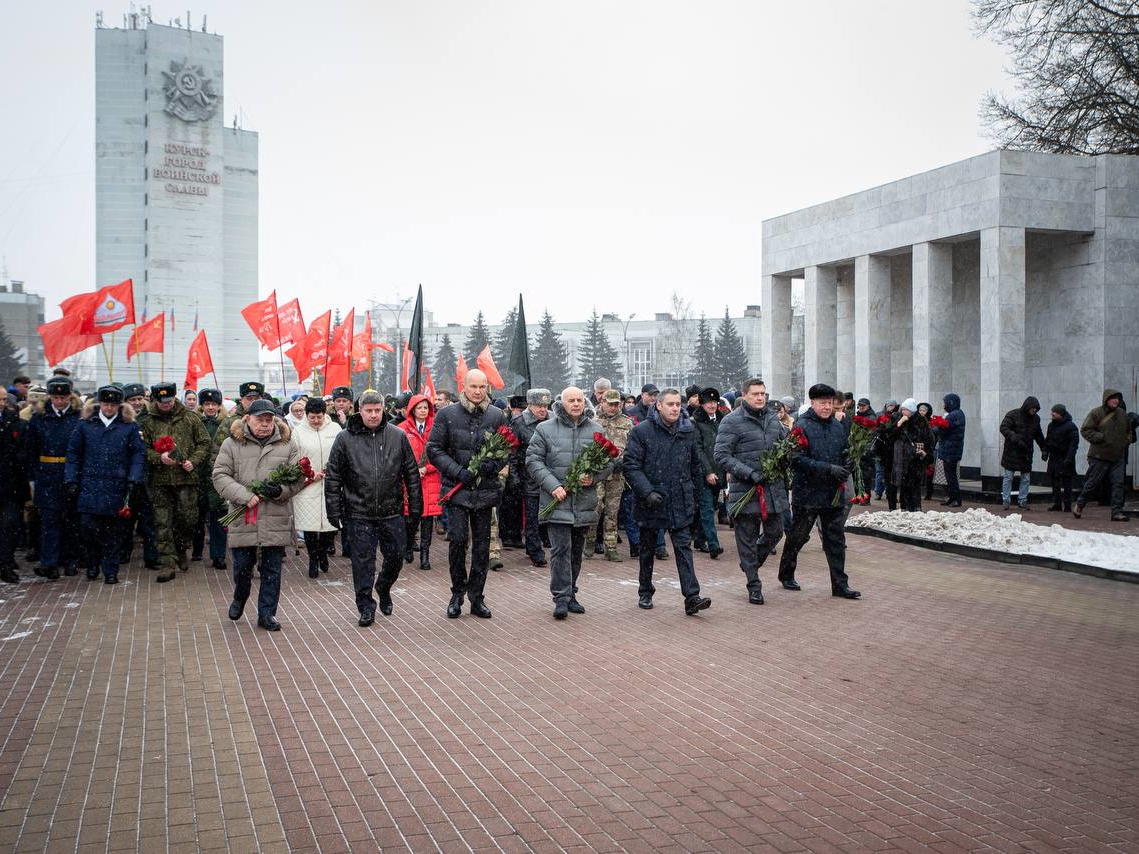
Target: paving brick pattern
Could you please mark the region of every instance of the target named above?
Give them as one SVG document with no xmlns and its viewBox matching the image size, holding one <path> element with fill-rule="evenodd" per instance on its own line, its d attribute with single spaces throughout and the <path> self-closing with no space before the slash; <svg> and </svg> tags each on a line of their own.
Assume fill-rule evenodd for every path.
<svg viewBox="0 0 1139 854">
<path fill-rule="evenodd" d="M 108 587 L 79 578 L 0 589 L 0 644 L 5 654 L 0 692 L 0 848 L 16 850 L 430 850 L 775 851 L 879 850 L 1124 851 L 1139 849 L 1139 738 L 1133 721 L 1139 684 L 1139 586 L 1074 575 L 963 559 L 879 540 L 852 538 L 848 569 L 863 601 L 832 599 L 817 541 L 800 558 L 801 594 L 774 588 L 774 567 L 764 567 L 768 605 L 749 606 L 732 548 L 716 562 L 700 557 L 697 570 L 714 606 L 698 618 L 685 617 L 672 566 L 658 567 L 655 610 L 636 608 L 635 563 L 586 562 L 579 594 L 589 613 L 553 622 L 546 577 L 513 551 L 487 585 L 494 620 L 446 620 L 445 544 L 435 543 L 433 572 L 406 569 L 394 592 L 396 612 L 367 630 L 356 627 L 347 560 L 335 558 L 331 572 L 311 582 L 300 557 L 288 556 L 277 635 L 226 619 L 228 575 L 201 567 L 161 587 L 134 567 L 123 576 L 142 583 Z"/>
</svg>

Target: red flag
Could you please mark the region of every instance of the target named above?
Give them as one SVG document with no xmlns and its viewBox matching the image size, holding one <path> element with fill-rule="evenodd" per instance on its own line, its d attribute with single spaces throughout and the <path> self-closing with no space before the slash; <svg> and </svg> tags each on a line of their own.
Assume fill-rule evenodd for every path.
<svg viewBox="0 0 1139 854">
<path fill-rule="evenodd" d="M 165 322 L 164 313 L 160 313 L 152 319 L 135 327 L 127 346 L 126 357 L 129 362 L 135 354 L 142 352 L 164 352 L 164 334 Z"/>
<path fill-rule="evenodd" d="M 469 370 L 464 357 L 461 353 L 458 359 L 456 374 L 457 389 L 460 394 L 463 391 L 465 383 L 465 377 Z"/>
<path fill-rule="evenodd" d="M 294 299 L 280 307 L 277 313 L 278 324 L 280 332 L 280 346 L 286 343 L 298 343 L 305 339 L 306 330 L 298 298 Z"/>
<path fill-rule="evenodd" d="M 266 349 L 273 350 L 281 346 L 281 342 L 277 308 L 276 294 L 275 290 L 264 300 L 252 303 L 241 310 L 242 315 L 259 341 Z"/>
<path fill-rule="evenodd" d="M 489 384 L 496 389 L 502 389 L 505 385 L 494 363 L 488 344 L 478 355 L 476 361 L 478 368 L 486 374 Z"/>
<path fill-rule="evenodd" d="M 363 331 L 352 338 L 352 363 L 354 371 L 371 373 L 371 352 L 375 345 L 372 342 L 371 313 L 366 313 Z"/>
<path fill-rule="evenodd" d="M 65 300 L 61 305 L 64 315 L 76 315 L 80 317 L 79 333 L 87 335 L 100 335 L 112 332 L 126 325 L 133 325 L 135 321 L 133 297 L 133 283 L 131 279 L 127 279 L 117 284 L 106 286 L 93 293 L 76 295 Z"/>
<path fill-rule="evenodd" d="M 65 315 L 62 318 L 39 326 L 37 331 L 42 340 L 45 357 L 49 366 L 57 365 L 70 356 L 102 342 L 102 336 L 84 334 L 79 331 L 82 323 L 82 316 L 78 314 Z"/>
<path fill-rule="evenodd" d="M 400 391 L 409 391 L 411 387 L 409 374 L 411 363 L 411 352 L 406 341 L 404 341 L 403 354 L 401 369 L 401 380 Z"/>
<path fill-rule="evenodd" d="M 313 321 L 302 341 L 297 343 L 284 353 L 293 362 L 298 374 L 298 382 L 302 382 L 310 376 L 314 367 L 323 367 L 327 359 L 329 335 L 331 322 L 331 311 L 327 311 Z"/>
<path fill-rule="evenodd" d="M 427 396 L 430 401 L 434 403 L 436 396 L 436 389 L 429 369 L 425 367 L 424 372 L 424 379 L 423 394 Z"/>
<path fill-rule="evenodd" d="M 395 349 L 393 345 L 388 342 L 381 342 L 375 345 L 376 347 L 389 353 L 394 353 Z"/>
<path fill-rule="evenodd" d="M 351 362 L 352 342 L 354 326 L 354 307 L 348 313 L 343 322 L 334 329 L 331 342 L 328 348 L 328 356 L 325 368 L 325 388 L 351 385 Z"/>
<path fill-rule="evenodd" d="M 198 379 L 214 370 L 205 331 L 203 328 L 197 335 L 191 345 L 188 353 L 187 368 L 184 384 L 185 389 L 197 389 L 197 383 Z"/>
</svg>

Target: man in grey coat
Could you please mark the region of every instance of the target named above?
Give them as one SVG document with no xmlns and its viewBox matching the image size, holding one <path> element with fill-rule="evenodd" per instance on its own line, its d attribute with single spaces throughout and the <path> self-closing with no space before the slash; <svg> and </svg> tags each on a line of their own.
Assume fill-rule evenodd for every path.
<svg viewBox="0 0 1139 854">
<path fill-rule="evenodd" d="M 757 495 L 745 505 L 735 518 L 734 531 L 741 567 L 746 577 L 750 604 L 764 605 L 759 569 L 774 549 L 783 534 L 782 515 L 789 507 L 786 486 L 782 479 L 769 482 L 762 473 L 762 456 L 786 435 L 786 429 L 772 409 L 768 407 L 766 389 L 762 380 L 753 378 L 745 381 L 741 391 L 742 405 L 724 418 L 717 434 L 714 453 L 715 460 L 730 476 L 728 506 L 734 506 L 754 485 Z"/>
<path fill-rule="evenodd" d="M 572 463 L 593 440 L 594 432 L 601 432 L 600 426 L 587 414 L 584 393 L 580 388 L 570 386 L 563 391 L 559 401 L 554 403 L 552 416 L 538 425 L 530 441 L 526 456 L 527 471 L 541 489 L 540 512 L 556 502 L 548 523 L 551 546 L 551 593 L 554 603 L 554 618 L 564 620 L 568 613 L 583 614 L 586 610 L 575 598 L 586 536 L 595 527 L 598 520 L 596 482 L 605 478 L 611 469 L 611 464 L 598 474 L 582 476 L 579 490 L 571 494 L 566 489 L 565 480 Z"/>
</svg>

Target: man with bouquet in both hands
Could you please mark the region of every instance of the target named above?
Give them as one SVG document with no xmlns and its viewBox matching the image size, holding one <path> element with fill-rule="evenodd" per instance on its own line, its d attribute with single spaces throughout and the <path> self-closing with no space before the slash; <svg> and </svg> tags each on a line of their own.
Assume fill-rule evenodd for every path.
<svg viewBox="0 0 1139 854">
<path fill-rule="evenodd" d="M 192 544 L 198 514 L 199 468 L 206 463 L 211 450 L 211 440 L 198 414 L 189 410 L 178 400 L 175 382 L 164 382 L 152 386 L 149 416 L 141 422 L 141 432 L 147 459 L 147 490 L 154 516 L 159 554 L 159 571 L 156 582 L 166 582 L 175 578 L 176 568 L 186 572 L 189 567 L 188 549 Z"/>
<path fill-rule="evenodd" d="M 212 481 L 219 496 L 239 509 L 222 520 L 228 527 L 228 541 L 233 561 L 234 593 L 228 614 L 231 621 L 240 619 L 249 596 L 254 565 L 259 559 L 260 587 L 258 599 L 258 627 L 277 632 L 281 627 L 275 616 L 280 595 L 281 570 L 285 547 L 292 543 L 292 515 L 291 498 L 309 483 L 302 469 L 299 449 L 290 442 L 291 433 L 287 424 L 276 416 L 273 403 L 256 399 L 239 420 L 232 422 L 213 464 Z"/>
<path fill-rule="evenodd" d="M 789 506 L 786 486 L 782 474 L 770 477 L 770 467 L 765 472 L 764 455 L 772 452 L 788 433 L 775 411 L 767 406 L 766 386 L 761 379 L 752 378 L 745 381 L 741 389 L 742 405 L 724 418 L 716 435 L 714 461 L 729 474 L 728 506 L 734 509 L 734 532 L 741 568 L 746 577 L 749 603 L 759 605 L 765 604 L 759 570 L 784 534 L 782 516 Z"/>
<path fill-rule="evenodd" d="M 466 374 L 463 392 L 459 393 L 457 402 L 438 411 L 426 448 L 428 458 L 441 473 L 443 500 L 448 509 L 448 555 L 452 585 L 447 617 L 460 617 L 464 595 L 470 600 L 470 614 L 487 620 L 493 615 L 484 602 L 484 589 L 489 566 L 491 512 L 501 499 L 500 472 L 506 465 L 517 440 L 506 426 L 503 412 L 489 403 L 487 377 L 481 370 L 473 369 Z M 500 428 L 508 431 L 511 442 L 504 444 Z M 469 576 L 467 569 L 468 542 L 472 548 Z M 502 452 L 489 452 L 492 444 Z"/>
<path fill-rule="evenodd" d="M 585 609 L 576 598 L 577 584 L 587 535 L 595 529 L 598 518 L 596 483 L 607 476 L 620 452 L 600 431 L 600 426 L 587 414 L 584 391 L 572 386 L 566 388 L 554 404 L 551 417 L 538 425 L 530 441 L 526 456 L 526 468 L 541 490 L 540 518 L 547 522 L 551 545 L 550 588 L 554 603 L 554 618 L 564 620 L 568 613 L 583 614 Z"/>
<path fill-rule="evenodd" d="M 845 567 L 845 527 L 846 503 L 843 499 L 844 486 L 853 466 L 848 449 L 848 432 L 845 426 L 833 418 L 835 389 L 825 384 L 816 384 L 809 389 L 810 407 L 796 422 L 806 438 L 792 462 L 793 477 L 792 492 L 793 525 L 781 555 L 779 578 L 784 588 L 791 590 L 801 589 L 795 578 L 798 553 L 808 540 L 813 526 L 819 521 L 823 550 L 829 566 L 833 596 L 851 599 L 861 598 L 858 591 L 850 589 Z"/>
<path fill-rule="evenodd" d="M 369 390 L 360 395 L 359 412 L 348 417 L 346 428 L 337 434 L 327 461 L 324 494 L 328 523 L 342 529 L 342 541 L 348 543 L 360 627 L 373 625 L 376 605 L 372 592 L 374 582 L 381 612 L 386 616 L 393 612 L 391 589 L 398 578 L 403 564 L 407 538 L 419 525 L 423 510 L 423 495 L 418 463 L 406 433 L 394 424 L 379 393 Z M 377 545 L 383 558 L 379 579 L 375 574 Z M 407 505 L 406 521 L 404 514 L 405 490 Z"/>
</svg>

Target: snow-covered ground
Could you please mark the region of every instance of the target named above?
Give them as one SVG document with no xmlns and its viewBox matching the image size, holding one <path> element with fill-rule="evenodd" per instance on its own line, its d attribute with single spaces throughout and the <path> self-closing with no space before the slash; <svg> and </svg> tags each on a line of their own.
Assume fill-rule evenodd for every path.
<svg viewBox="0 0 1139 854">
<path fill-rule="evenodd" d="M 869 528 L 934 540 L 1014 553 L 1064 559 L 1072 562 L 1139 574 L 1139 537 L 1067 529 L 1055 524 L 1045 525 L 1027 523 L 1018 513 L 1003 517 L 995 515 L 982 508 L 972 508 L 961 513 L 939 512 L 865 512 L 849 518 L 848 526 Z"/>
</svg>

